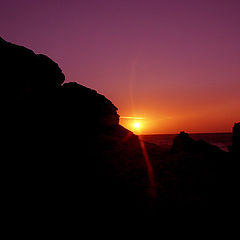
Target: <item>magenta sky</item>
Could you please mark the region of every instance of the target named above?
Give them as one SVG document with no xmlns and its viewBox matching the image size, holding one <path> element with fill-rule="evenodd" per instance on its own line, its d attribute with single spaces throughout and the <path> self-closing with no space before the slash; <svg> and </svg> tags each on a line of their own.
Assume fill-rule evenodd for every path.
<svg viewBox="0 0 240 240">
<path fill-rule="evenodd" d="M 42 53 L 47 55 L 57 62 L 63 70 L 68 81 L 76 81 L 84 85 L 95 89 L 109 98 L 119 109 L 120 115 L 144 117 L 142 133 L 173 133 L 183 130 L 190 132 L 213 132 L 230 131 L 233 122 L 240 121 L 240 0 L 234 0 L 83 0 L 1 0 L 0 15 L 0 34 L 5 40 L 25 46 L 32 49 L 37 53 Z M 129 122 L 123 122 L 127 127 Z"/>
</svg>

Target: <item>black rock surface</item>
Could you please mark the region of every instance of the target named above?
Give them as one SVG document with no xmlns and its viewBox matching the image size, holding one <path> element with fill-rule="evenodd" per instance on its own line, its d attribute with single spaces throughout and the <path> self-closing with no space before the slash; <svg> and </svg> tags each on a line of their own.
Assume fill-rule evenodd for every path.
<svg viewBox="0 0 240 240">
<path fill-rule="evenodd" d="M 39 221 L 59 221 L 74 220 L 80 217 L 86 219 L 97 219 L 99 223 L 103 218 L 114 219 L 146 219 L 150 216 L 158 219 L 162 217 L 163 209 L 218 208 L 233 202 L 232 192 L 233 181 L 230 177 L 233 167 L 226 152 L 203 141 L 195 141 L 183 132 L 174 140 L 171 152 L 149 143 L 145 143 L 130 131 L 119 125 L 119 117 L 116 106 L 104 96 L 75 82 L 64 83 L 65 77 L 58 65 L 46 56 L 37 54 L 26 48 L 9 43 L 0 38 L 1 93 L 3 106 L 1 110 L 3 122 L 1 126 L 3 175 L 6 192 L 5 196 L 10 215 L 24 216 Z M 239 144 L 239 124 L 234 127 L 233 148 L 237 151 Z"/>
<path fill-rule="evenodd" d="M 210 144 L 203 140 L 197 140 L 197 141 L 191 138 L 188 134 L 184 132 L 180 132 L 175 138 L 172 145 L 171 152 L 176 153 L 186 152 L 193 153 L 200 153 L 217 154 L 225 152 L 216 146 Z"/>
<path fill-rule="evenodd" d="M 93 90 L 73 82 L 63 84 L 65 77 L 58 65 L 47 56 L 35 53 L 28 49 L 5 41 L 0 38 L 1 86 L 1 95 L 4 99 L 2 111 L 4 121 L 2 125 L 3 153 L 3 161 L 5 165 L 5 176 L 4 180 L 7 191 L 7 200 L 12 212 L 28 215 L 32 214 L 40 220 L 53 216 L 55 220 L 59 218 L 69 219 L 80 215 L 87 218 L 108 216 L 117 217 L 127 215 L 131 216 L 147 214 L 150 201 L 148 172 L 138 139 L 133 133 L 119 125 L 119 117 L 116 107 L 104 96 Z"/>
<path fill-rule="evenodd" d="M 240 121 L 239 123 L 235 123 L 233 129 L 233 133 L 232 148 L 233 154 L 237 156 L 240 156 Z"/>
</svg>

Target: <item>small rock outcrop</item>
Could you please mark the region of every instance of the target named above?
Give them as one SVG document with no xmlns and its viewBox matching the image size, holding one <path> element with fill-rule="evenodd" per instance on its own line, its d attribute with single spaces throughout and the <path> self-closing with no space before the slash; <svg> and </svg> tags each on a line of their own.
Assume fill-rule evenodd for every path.
<svg viewBox="0 0 240 240">
<path fill-rule="evenodd" d="M 234 155 L 240 155 L 240 121 L 239 123 L 235 123 L 234 127 L 233 128 L 232 146 L 232 150 Z"/>
<path fill-rule="evenodd" d="M 188 134 L 183 131 L 175 137 L 171 150 L 172 153 L 179 153 L 183 152 L 192 153 L 207 153 L 211 154 L 224 152 L 221 149 L 216 146 L 210 144 L 203 140 L 197 140 L 197 141 L 191 138 Z"/>
</svg>

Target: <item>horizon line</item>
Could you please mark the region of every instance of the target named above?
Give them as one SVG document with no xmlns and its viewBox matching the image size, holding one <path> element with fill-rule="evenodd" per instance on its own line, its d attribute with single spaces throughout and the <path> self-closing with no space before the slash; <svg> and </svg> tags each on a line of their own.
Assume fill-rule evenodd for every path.
<svg viewBox="0 0 240 240">
<path fill-rule="evenodd" d="M 230 132 L 188 132 L 184 131 L 185 133 L 190 134 L 222 134 L 229 133 L 227 134 L 231 133 L 232 134 L 231 130 Z M 134 134 L 137 135 L 176 135 L 180 133 L 181 132 L 182 132 L 181 130 L 180 132 L 174 133 L 157 133 L 141 134 Z"/>
</svg>

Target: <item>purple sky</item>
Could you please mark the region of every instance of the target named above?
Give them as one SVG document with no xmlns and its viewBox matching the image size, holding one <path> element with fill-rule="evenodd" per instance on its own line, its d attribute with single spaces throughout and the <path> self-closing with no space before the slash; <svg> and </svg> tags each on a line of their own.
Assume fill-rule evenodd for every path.
<svg viewBox="0 0 240 240">
<path fill-rule="evenodd" d="M 233 123 L 240 120 L 240 0 L 234 0 L 84 0 L 1 0 L 0 17 L 0 34 L 5 40 L 28 47 L 38 53 L 46 54 L 59 64 L 65 74 L 67 81 L 76 81 L 81 84 L 95 89 L 110 99 L 119 108 L 120 115 L 143 117 L 143 133 L 170 133 L 185 130 L 191 132 L 212 132 L 230 131 Z M 122 121 L 125 126 L 130 123 Z"/>
</svg>

